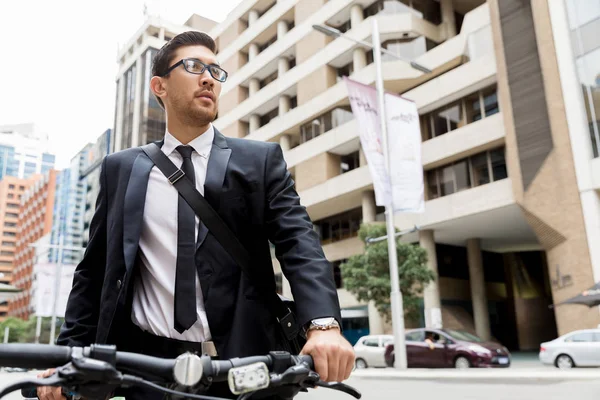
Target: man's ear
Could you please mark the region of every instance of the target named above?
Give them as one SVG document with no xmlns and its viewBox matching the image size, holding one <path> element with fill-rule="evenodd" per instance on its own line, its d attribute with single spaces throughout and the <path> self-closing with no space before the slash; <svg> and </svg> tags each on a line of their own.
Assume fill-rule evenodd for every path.
<svg viewBox="0 0 600 400">
<path fill-rule="evenodd" d="M 153 76 L 151 79 L 150 83 L 150 87 L 154 95 L 161 99 L 164 103 L 164 97 L 165 99 L 167 95 L 165 87 L 165 83 L 163 78 L 157 76 Z"/>
</svg>

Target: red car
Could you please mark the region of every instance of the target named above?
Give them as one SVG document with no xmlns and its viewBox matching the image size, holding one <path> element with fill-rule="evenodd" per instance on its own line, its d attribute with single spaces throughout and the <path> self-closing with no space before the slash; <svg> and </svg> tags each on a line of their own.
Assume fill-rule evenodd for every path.
<svg viewBox="0 0 600 400">
<path fill-rule="evenodd" d="M 482 367 L 510 367 L 511 357 L 507 348 L 495 342 L 485 342 L 475 335 L 462 331 L 442 329 L 422 329 L 406 330 L 407 363 L 409 368 L 459 368 Z M 386 345 L 385 356 L 386 366 L 392 367 L 394 362 L 394 343 Z"/>
</svg>

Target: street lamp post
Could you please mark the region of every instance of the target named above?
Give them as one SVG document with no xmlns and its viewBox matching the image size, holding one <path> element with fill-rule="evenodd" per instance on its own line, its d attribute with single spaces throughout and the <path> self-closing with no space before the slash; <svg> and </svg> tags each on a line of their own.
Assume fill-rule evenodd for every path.
<svg viewBox="0 0 600 400">
<path fill-rule="evenodd" d="M 392 320 L 394 339 L 395 358 L 394 367 L 398 369 L 407 369 L 406 349 L 404 333 L 405 329 L 402 293 L 400 289 L 397 256 L 395 228 L 393 217 L 393 190 L 390 190 L 390 197 L 388 202 L 385 206 L 386 224 L 391 287 L 390 298 L 391 302 Z M 381 58 L 382 52 L 409 63 L 412 67 L 424 73 L 431 73 L 432 71 L 413 61 L 405 59 L 386 49 L 381 48 L 377 18 L 372 18 L 372 44 L 345 36 L 338 30 L 324 25 L 313 25 L 314 29 L 329 36 L 342 37 L 373 49 L 373 55 L 376 71 L 376 86 L 384 156 L 386 169 L 389 179 L 391 179 L 390 157 L 388 143 L 388 136 L 385 111 L 384 89 Z"/>
</svg>

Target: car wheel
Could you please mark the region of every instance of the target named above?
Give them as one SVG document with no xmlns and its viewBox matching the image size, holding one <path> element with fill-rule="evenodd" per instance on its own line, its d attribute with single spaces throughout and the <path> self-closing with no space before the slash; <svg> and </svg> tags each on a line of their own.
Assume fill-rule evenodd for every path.
<svg viewBox="0 0 600 400">
<path fill-rule="evenodd" d="M 357 358 L 359 359 L 356 359 L 355 364 L 356 369 L 364 369 L 368 367 L 366 361 L 361 358 Z"/>
<path fill-rule="evenodd" d="M 460 356 L 455 359 L 454 365 L 456 369 L 467 369 L 471 367 L 470 360 L 469 362 L 468 358 L 461 356 Z"/>
<path fill-rule="evenodd" d="M 563 354 L 562 354 L 557 357 L 555 364 L 557 368 L 562 369 L 570 369 L 574 367 L 575 367 L 575 365 L 571 357 L 567 355 Z"/>
</svg>

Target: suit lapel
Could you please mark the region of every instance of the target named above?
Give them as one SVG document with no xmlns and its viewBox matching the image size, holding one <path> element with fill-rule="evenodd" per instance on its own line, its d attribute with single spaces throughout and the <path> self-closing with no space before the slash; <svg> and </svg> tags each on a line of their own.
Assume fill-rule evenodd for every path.
<svg viewBox="0 0 600 400">
<path fill-rule="evenodd" d="M 123 234 L 123 244 L 125 265 L 128 273 L 131 271 L 137 254 L 143 219 L 143 215 L 150 171 L 151 171 L 154 165 L 152 161 L 141 151 L 134 161 L 127 187 L 124 201 Z"/>
<path fill-rule="evenodd" d="M 228 164 L 231 154 L 231 150 L 227 144 L 226 138 L 215 128 L 215 135 L 207 167 L 207 171 L 204 189 L 204 196 L 210 205 L 217 211 L 219 210 L 221 193 L 227 169 Z M 199 228 L 197 245 L 197 249 L 201 246 L 208 232 L 203 222 Z"/>
</svg>

